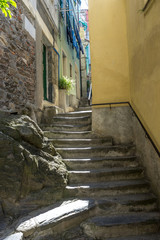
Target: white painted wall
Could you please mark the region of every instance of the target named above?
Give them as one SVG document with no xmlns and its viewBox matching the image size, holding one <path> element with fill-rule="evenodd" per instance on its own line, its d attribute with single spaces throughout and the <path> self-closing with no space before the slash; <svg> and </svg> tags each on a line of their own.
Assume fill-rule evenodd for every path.
<svg viewBox="0 0 160 240">
<path fill-rule="evenodd" d="M 37 9 L 34 8 L 35 4 L 35 2 L 38 0 L 22 0 L 25 5 L 30 13 L 31 13 L 32 16 L 38 23 L 40 25 L 43 32 L 51 44 L 53 43 L 53 38 L 47 27 L 37 10 Z M 29 24 L 27 20 L 24 19 L 24 23 L 24 27 L 30 34 L 33 34 L 33 36 L 31 35 L 33 38 L 34 34 L 34 30 L 33 29 L 30 32 L 29 27 L 30 26 L 32 27 L 30 28 L 34 28 L 32 24 L 31 23 Z M 34 7 L 32 3 L 32 2 L 34 2 Z M 48 0 L 50 1 L 52 0 Z M 26 21 L 26 24 L 25 22 Z"/>
<path fill-rule="evenodd" d="M 58 10 L 59 0 L 44 0 L 45 3 L 47 7 L 51 14 L 51 16 L 53 19 L 57 28 L 58 28 Z M 31 0 L 33 1 L 35 0 Z"/>
<path fill-rule="evenodd" d="M 30 0 L 30 1 L 32 4 L 35 10 L 36 8 L 37 10 L 37 0 Z"/>
<path fill-rule="evenodd" d="M 36 30 L 32 23 L 30 22 L 26 16 L 24 16 L 24 27 L 27 32 L 31 35 L 34 40 L 36 40 Z"/>
</svg>

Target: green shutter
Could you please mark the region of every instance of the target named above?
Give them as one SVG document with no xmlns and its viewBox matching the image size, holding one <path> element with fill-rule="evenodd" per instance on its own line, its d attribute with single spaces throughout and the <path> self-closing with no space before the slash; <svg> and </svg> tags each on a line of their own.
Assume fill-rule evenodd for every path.
<svg viewBox="0 0 160 240">
<path fill-rule="evenodd" d="M 43 94 L 44 100 L 47 100 L 47 86 L 46 71 L 46 47 L 47 46 L 43 45 Z"/>
</svg>

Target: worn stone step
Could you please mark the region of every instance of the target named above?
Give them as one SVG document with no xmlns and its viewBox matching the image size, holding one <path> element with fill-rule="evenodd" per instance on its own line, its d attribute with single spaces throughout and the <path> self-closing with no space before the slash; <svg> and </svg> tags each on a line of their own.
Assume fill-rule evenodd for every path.
<svg viewBox="0 0 160 240">
<path fill-rule="evenodd" d="M 72 147 L 70 146 L 75 147 L 73 146 L 79 147 L 83 147 L 87 146 L 88 147 L 93 146 L 97 146 L 97 144 L 103 146 L 111 146 L 112 144 L 112 138 L 110 137 L 106 138 L 98 139 L 91 138 L 93 139 L 50 139 L 49 141 L 53 143 L 54 146 L 59 148 L 64 147 Z"/>
<path fill-rule="evenodd" d="M 70 184 L 73 183 L 83 183 L 88 182 L 88 178 L 90 182 L 100 182 L 118 180 L 124 180 L 140 178 L 144 177 L 143 170 L 143 169 L 139 167 L 130 167 L 126 168 L 122 167 L 116 168 L 115 167 L 113 168 L 93 169 L 87 170 L 79 170 L 69 171 L 69 180 Z"/>
<path fill-rule="evenodd" d="M 149 234 L 145 235 L 147 234 L 143 235 L 131 236 L 124 237 L 112 238 L 108 238 L 110 239 L 106 238 L 105 240 L 160 240 L 160 232 L 158 232 L 154 234 Z"/>
<path fill-rule="evenodd" d="M 57 148 L 57 151 L 63 156 L 61 157 L 70 159 L 75 158 L 83 158 L 88 157 L 86 158 L 97 157 L 116 156 L 121 156 L 125 155 L 125 156 L 129 155 L 133 155 L 135 152 L 135 146 L 133 145 L 126 145 L 128 146 L 122 145 L 117 145 L 113 146 L 99 146 L 93 147 L 71 148 Z"/>
<path fill-rule="evenodd" d="M 102 198 L 97 200 L 99 208 L 99 211 L 102 215 L 104 210 L 105 215 L 107 211 L 111 214 L 114 215 L 116 210 L 117 213 L 137 212 L 145 211 L 148 212 L 153 211 L 157 211 L 158 209 L 157 201 L 156 197 L 153 194 L 149 193 L 140 194 L 129 194 L 114 196 L 107 196 L 106 198 Z M 101 210 L 102 208 L 102 211 L 100 211 Z"/>
<path fill-rule="evenodd" d="M 25 239 L 40 239 L 36 237 L 42 236 L 42 238 L 55 233 L 61 232 L 63 226 L 63 231 L 71 227 L 77 226 L 79 224 L 85 219 L 90 216 L 88 212 L 96 206 L 95 201 L 91 199 L 73 199 L 73 200 L 61 202 L 62 203 L 58 203 L 51 208 L 51 207 L 46 208 L 36 212 L 30 213 L 30 215 L 23 219 L 20 219 L 15 228 L 16 232 L 20 232 L 24 234 Z"/>
<path fill-rule="evenodd" d="M 79 117 L 84 116 L 91 116 L 92 112 L 92 110 L 86 110 L 82 111 L 84 110 L 81 110 L 77 111 L 71 112 L 59 114 L 56 116 L 60 116 L 64 117 L 62 116 L 69 117 L 78 117 L 81 116 Z"/>
<path fill-rule="evenodd" d="M 23 233 L 21 232 L 17 233 L 15 233 L 8 236 L 2 239 L 5 240 L 23 240 L 24 238 L 23 237 Z"/>
<path fill-rule="evenodd" d="M 88 116 L 84 116 L 74 117 L 70 116 L 72 117 L 59 116 L 53 117 L 52 122 L 55 123 L 59 123 L 64 124 L 68 123 L 72 125 L 77 124 L 87 124 L 91 123 L 91 118 L 89 114 Z"/>
<path fill-rule="evenodd" d="M 98 182 L 93 183 L 87 182 L 89 183 L 81 184 L 71 184 L 66 187 L 65 196 L 68 197 L 74 196 L 79 197 L 86 197 L 91 196 L 89 197 L 104 196 L 112 196 L 126 194 L 131 194 L 146 193 L 150 191 L 150 187 L 148 183 L 148 182 L 143 179 L 138 179 L 134 180 L 125 180 L 113 181 L 97 183 Z"/>
<path fill-rule="evenodd" d="M 57 138 L 62 139 L 80 139 L 89 138 L 89 139 L 93 137 L 92 132 L 90 131 L 81 131 L 77 132 L 61 131 L 44 131 L 44 136 L 45 136 L 51 139 L 59 139 Z"/>
<path fill-rule="evenodd" d="M 139 212 L 141 213 L 134 213 L 126 214 L 111 216 L 100 216 L 94 217 L 83 223 L 80 225 L 83 227 L 84 231 L 88 236 L 92 237 L 99 239 L 109 239 L 114 237 L 129 236 L 134 236 L 142 234 L 153 233 L 158 232 L 160 225 L 160 213 L 156 212 L 147 213 L 143 212 Z"/>
<path fill-rule="evenodd" d="M 80 107 L 75 110 L 78 111 L 85 111 L 92 110 L 92 107 L 90 106 L 80 106 Z"/>
<path fill-rule="evenodd" d="M 81 124 L 77 125 L 63 124 L 53 124 L 49 126 L 45 124 L 46 125 L 41 125 L 42 130 L 45 131 L 69 131 L 74 132 L 78 131 L 76 132 L 81 131 L 90 131 L 91 129 L 91 124 Z"/>
<path fill-rule="evenodd" d="M 52 235 L 52 238 L 46 238 L 49 239 L 54 239 L 55 233 L 59 233 L 61 230 L 61 226 L 63 229 L 63 233 L 70 225 L 78 224 L 82 222 L 86 217 L 86 216 L 90 217 L 98 214 L 106 214 L 106 211 L 109 211 L 111 215 L 111 208 L 113 210 L 119 206 L 120 211 L 125 212 L 128 207 L 132 207 L 132 211 L 136 210 L 137 205 L 142 210 L 146 209 L 147 212 L 152 206 L 152 210 L 156 209 L 154 205 L 155 203 L 155 197 L 151 194 L 139 194 L 137 195 L 125 195 L 117 197 L 110 196 L 105 199 L 83 199 L 75 200 L 75 199 L 59 203 L 51 207 L 45 208 L 39 211 L 35 211 L 27 217 L 23 219 L 19 220 L 16 229 L 17 231 L 21 230 L 22 232 L 15 233 L 8 236 L 2 239 L 9 240 L 23 240 L 23 233 L 25 237 L 26 235 L 25 239 L 44 239 L 44 237 L 48 237 Z M 67 222 L 67 224 L 64 223 Z"/>
<path fill-rule="evenodd" d="M 81 170 L 89 168 L 94 168 L 96 169 L 100 167 L 130 167 L 128 166 L 133 167 L 139 166 L 139 163 L 136 156 L 115 156 L 111 157 L 107 157 L 95 158 L 90 158 L 78 159 L 80 158 L 74 159 L 64 159 L 64 161 L 67 166 L 69 170 L 74 170 L 78 169 Z"/>
</svg>

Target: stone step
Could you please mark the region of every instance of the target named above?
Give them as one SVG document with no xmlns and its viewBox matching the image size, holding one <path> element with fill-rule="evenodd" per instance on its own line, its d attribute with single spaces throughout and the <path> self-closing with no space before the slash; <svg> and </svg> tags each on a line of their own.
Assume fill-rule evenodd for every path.
<svg viewBox="0 0 160 240">
<path fill-rule="evenodd" d="M 73 199 L 71 200 L 62 202 L 55 205 L 51 207 L 46 208 L 36 212 L 30 213 L 26 218 L 20 219 L 18 223 L 15 228 L 17 232 L 21 232 L 25 238 L 26 239 L 33 239 L 35 240 L 40 238 L 38 237 L 43 237 L 39 239 L 43 239 L 50 234 L 56 233 L 56 234 L 61 232 L 63 226 L 63 231 L 64 231 L 72 226 L 72 227 L 76 226 L 86 219 L 89 215 L 90 210 L 95 208 L 96 206 L 95 201 L 91 199 Z"/>
<path fill-rule="evenodd" d="M 41 125 L 42 130 L 45 131 L 69 131 L 73 132 L 82 131 L 90 131 L 91 129 L 91 124 L 72 125 L 68 124 L 53 124 L 49 126 L 45 125 Z"/>
<path fill-rule="evenodd" d="M 93 183 L 87 182 L 89 183 L 81 184 L 71 184 L 66 187 L 65 193 L 64 193 L 66 197 L 76 196 L 77 197 L 84 197 L 91 196 L 89 197 L 104 196 L 112 196 L 126 194 L 131 194 L 146 193 L 150 191 L 150 187 L 148 183 L 148 182 L 143 179 L 134 179 L 132 180 L 125 180 L 113 181 L 97 183 L 98 182 Z"/>
<path fill-rule="evenodd" d="M 156 212 L 147 213 L 143 212 L 139 212 L 141 213 L 132 213 L 119 215 L 111 216 L 100 216 L 94 217 L 83 223 L 80 225 L 83 227 L 84 231 L 88 236 L 93 237 L 95 238 L 93 239 L 104 239 L 108 240 L 112 237 L 130 236 L 134 236 L 147 233 L 154 233 L 159 231 L 160 223 L 160 213 Z"/>
<path fill-rule="evenodd" d="M 58 114 L 58 116 L 62 116 L 63 118 L 63 116 L 68 117 L 78 117 L 81 116 L 79 117 L 84 116 L 91 116 L 92 112 L 92 110 L 86 110 L 82 111 L 84 110 L 80 110 L 78 111 L 70 112 L 66 113 Z"/>
<path fill-rule="evenodd" d="M 84 116 L 74 117 L 70 116 L 72 117 L 59 116 L 53 117 L 52 122 L 53 123 L 57 123 L 66 124 L 68 123 L 72 125 L 81 124 L 87 124 L 91 123 L 91 118 L 88 114 L 88 116 Z"/>
<path fill-rule="evenodd" d="M 153 211 L 157 211 L 158 209 L 157 201 L 156 197 L 153 194 L 149 193 L 140 194 L 142 193 L 138 194 L 129 194 L 114 196 L 107 196 L 107 198 L 103 198 L 96 200 L 98 204 L 99 210 L 96 215 L 100 213 L 99 212 L 103 215 L 103 211 L 104 212 L 105 216 L 107 211 L 111 214 L 109 215 L 114 215 L 115 213 L 115 208 L 117 213 L 137 212 L 141 212 L 144 211 L 148 212 Z"/>
<path fill-rule="evenodd" d="M 133 213 L 133 211 L 137 211 L 137 206 L 140 210 L 139 211 L 145 210 L 147 211 L 152 210 L 152 211 L 157 209 L 155 197 L 151 194 L 139 194 L 135 195 L 124 195 L 117 197 L 110 196 L 105 199 L 76 199 L 68 200 L 64 202 L 58 203 L 51 207 L 44 208 L 39 211 L 35 211 L 25 218 L 19 220 L 16 226 L 17 233 L 14 233 L 2 239 L 9 240 L 22 240 L 24 235 L 26 239 L 35 239 L 33 240 L 39 239 L 44 240 L 44 237 L 48 237 L 52 235 L 52 237 L 46 239 L 54 239 L 54 234 L 51 233 L 55 232 L 57 233 L 61 232 L 61 228 L 63 228 L 63 232 L 72 225 L 76 225 L 84 221 L 86 217 L 91 217 L 98 214 L 102 214 L 102 217 L 108 210 L 112 214 L 111 208 L 113 210 L 119 206 L 120 212 L 125 212 L 129 207 Z"/>
<path fill-rule="evenodd" d="M 131 236 L 124 237 L 112 238 L 108 238 L 110 239 L 106 238 L 105 240 L 160 240 L 160 232 L 158 232 L 154 234 L 149 234 L 145 235 L 147 234 L 143 235 Z"/>
<path fill-rule="evenodd" d="M 144 177 L 143 170 L 142 168 L 134 167 L 130 167 L 126 168 L 122 167 L 116 168 L 115 167 L 113 168 L 93 169 L 80 171 L 80 170 L 73 171 L 69 171 L 69 182 L 70 184 L 75 183 L 80 183 L 82 184 L 89 181 L 88 180 L 88 178 L 90 182 L 98 182 L 111 181 L 136 179 L 137 178 L 139 179 Z"/>
<path fill-rule="evenodd" d="M 53 143 L 54 146 L 60 148 L 65 147 L 69 147 L 73 146 L 72 147 L 76 146 L 79 147 L 83 147 L 87 146 L 88 147 L 100 145 L 103 146 L 112 146 L 112 138 L 110 137 L 106 138 L 100 139 L 93 139 L 95 138 L 89 139 L 50 139 L 49 141 Z"/>
<path fill-rule="evenodd" d="M 57 148 L 57 151 L 61 154 L 63 158 L 68 159 L 79 158 L 83 158 L 87 157 L 88 158 L 97 157 L 116 156 L 121 156 L 134 155 L 135 151 L 135 146 L 133 145 L 126 145 L 128 146 L 122 145 L 116 145 L 114 146 L 103 146 L 89 147 L 75 148 Z"/>
<path fill-rule="evenodd" d="M 95 158 L 73 159 L 64 159 L 64 161 L 69 170 L 74 170 L 78 169 L 81 170 L 89 168 L 94 168 L 96 169 L 100 167 L 105 167 L 103 168 L 110 167 L 134 167 L 139 166 L 139 162 L 137 160 L 136 156 L 115 156 L 111 157 L 107 157 Z"/>
<path fill-rule="evenodd" d="M 82 139 L 86 138 L 89 139 L 93 137 L 92 134 L 92 132 L 90 131 L 83 131 L 77 132 L 61 131 L 44 131 L 44 136 L 45 136 L 51 139 L 59 139 L 57 138 L 62 139 Z"/>
<path fill-rule="evenodd" d="M 81 98 L 79 103 L 79 107 L 88 107 L 89 105 L 89 101 L 87 97 L 83 98 Z"/>
<path fill-rule="evenodd" d="M 77 109 L 75 110 L 78 111 L 85 111 L 92 110 L 92 107 L 91 106 L 87 106 L 83 107 L 85 106 L 81 106 Z"/>
<path fill-rule="evenodd" d="M 8 236 L 2 239 L 5 240 L 23 240 L 24 238 L 23 237 L 23 233 L 21 232 L 17 233 L 15 233 Z"/>
</svg>

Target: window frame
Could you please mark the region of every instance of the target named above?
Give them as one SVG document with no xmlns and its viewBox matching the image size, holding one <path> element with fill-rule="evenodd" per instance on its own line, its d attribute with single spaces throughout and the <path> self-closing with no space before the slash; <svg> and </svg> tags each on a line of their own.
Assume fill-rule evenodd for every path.
<svg viewBox="0 0 160 240">
<path fill-rule="evenodd" d="M 74 77 L 73 76 L 73 67 L 71 63 L 70 64 L 70 78 Z"/>
</svg>

